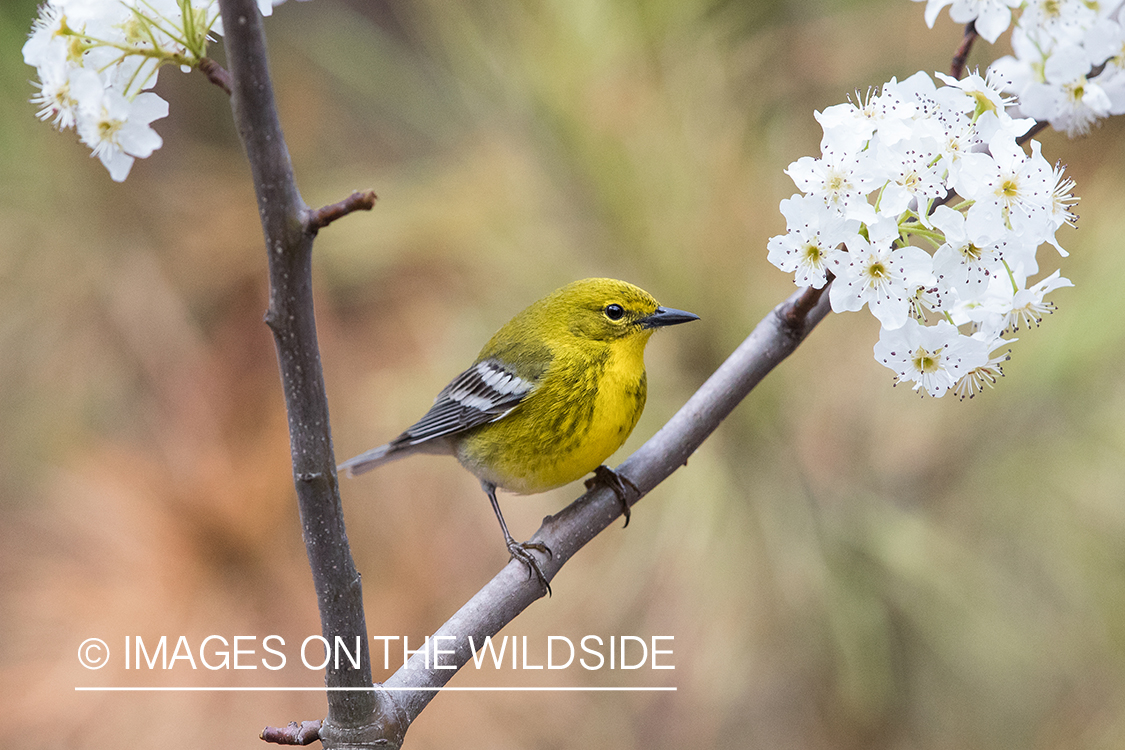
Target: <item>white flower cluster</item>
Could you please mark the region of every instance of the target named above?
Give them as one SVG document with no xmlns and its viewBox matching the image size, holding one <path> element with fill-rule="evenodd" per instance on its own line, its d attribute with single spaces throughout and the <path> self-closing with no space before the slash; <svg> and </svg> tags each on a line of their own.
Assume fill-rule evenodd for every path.
<svg viewBox="0 0 1125 750">
<path fill-rule="evenodd" d="M 926 2 L 925 19 L 928 27 L 932 28 L 941 10 L 946 6 L 950 6 L 950 18 L 961 25 L 974 22 L 977 33 L 992 44 L 1007 29 L 1011 22 L 1012 10 L 1023 5 L 1024 0 L 913 0 L 917 2 Z M 1057 5 L 1057 0 L 1044 0 L 1043 4 L 1054 1 Z"/>
<path fill-rule="evenodd" d="M 217 0 L 48 0 L 41 7 L 23 51 L 25 62 L 38 70 L 38 93 L 30 100 L 39 107 L 38 117 L 62 130 L 75 128 L 80 138 L 104 164 L 114 181 L 124 181 L 136 158 L 146 158 L 163 143 L 150 123 L 168 114 L 168 103 L 151 91 L 161 67 L 171 63 L 189 71 L 204 58 L 210 32 L 221 33 Z M 256 0 L 264 16 L 283 0 Z"/>
<path fill-rule="evenodd" d="M 1005 56 L 992 64 L 991 73 L 995 79 L 1005 81 L 1001 90 L 1017 95 L 1022 115 L 1043 121 L 1071 136 L 1085 134 L 1093 123 L 1104 117 L 1125 113 L 1125 29 L 1121 22 L 1123 0 L 925 0 L 927 4 L 925 18 L 931 28 L 942 7 L 950 5 L 950 18 L 961 23 L 975 22 L 975 27 L 982 37 L 993 43 L 1010 24 L 1010 8 L 1022 8 L 1012 36 L 1013 56 Z"/>
<path fill-rule="evenodd" d="M 959 81 L 938 73 L 945 85 L 940 87 L 922 71 L 900 83 L 893 79 L 861 102 L 835 105 L 815 115 L 824 129 L 821 158 L 802 157 L 786 170 L 802 193 L 780 202 L 789 232 L 768 242 L 768 261 L 794 275 L 797 285 L 821 288 L 833 277 L 829 298 L 834 312 L 858 311 L 866 305 L 882 326 L 874 357 L 904 380 L 936 398 L 953 389 L 964 398 L 995 382 L 1007 353 L 995 353 L 1015 339 L 1005 337 L 1054 310 L 1045 294 L 1071 283 L 1056 272 L 1029 287 L 1028 280 L 1038 274 L 1037 250 L 1047 242 L 1065 256 L 1054 235 L 1063 224 L 1074 224 L 1072 182 L 1042 157 L 1039 142 L 1031 141 L 1029 155 L 1017 142 L 1034 121 L 1010 117 L 997 86 L 975 74 Z"/>
</svg>

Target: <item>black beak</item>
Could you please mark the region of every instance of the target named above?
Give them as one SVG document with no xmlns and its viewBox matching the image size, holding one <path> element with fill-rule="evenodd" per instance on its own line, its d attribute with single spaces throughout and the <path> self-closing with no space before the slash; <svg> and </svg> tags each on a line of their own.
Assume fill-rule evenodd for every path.
<svg viewBox="0 0 1125 750">
<path fill-rule="evenodd" d="M 658 307 L 656 311 L 640 320 L 640 323 L 643 328 L 655 328 L 680 324 L 699 319 L 699 316 L 692 313 L 672 308 Z"/>
</svg>

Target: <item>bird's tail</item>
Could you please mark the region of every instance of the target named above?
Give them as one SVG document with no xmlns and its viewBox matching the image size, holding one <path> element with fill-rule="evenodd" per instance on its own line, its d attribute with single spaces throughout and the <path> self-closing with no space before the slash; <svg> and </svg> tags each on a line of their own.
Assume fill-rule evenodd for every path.
<svg viewBox="0 0 1125 750">
<path fill-rule="evenodd" d="M 344 462 L 337 466 L 337 471 L 352 476 L 357 476 L 403 456 L 399 446 L 389 443 L 371 449 Z"/>
<path fill-rule="evenodd" d="M 353 477 L 367 472 L 384 464 L 415 454 L 455 455 L 453 443 L 444 437 L 426 439 L 419 442 L 410 442 L 408 433 L 404 434 L 389 443 L 373 448 L 338 465 L 337 472 L 346 472 L 347 476 Z"/>
</svg>

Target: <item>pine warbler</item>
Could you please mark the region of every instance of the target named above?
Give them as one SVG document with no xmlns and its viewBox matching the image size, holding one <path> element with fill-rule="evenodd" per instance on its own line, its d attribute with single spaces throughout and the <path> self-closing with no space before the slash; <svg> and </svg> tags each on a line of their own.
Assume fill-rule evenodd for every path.
<svg viewBox="0 0 1125 750">
<path fill-rule="evenodd" d="M 593 471 L 596 479 L 610 484 L 623 502 L 627 525 L 630 513 L 622 477 L 601 464 L 630 436 L 646 402 L 647 384 L 643 353 L 654 329 L 699 319 L 695 314 L 660 306 L 650 294 L 626 282 L 597 278 L 574 282 L 537 301 L 502 327 L 483 348 L 475 362 L 441 391 L 427 414 L 395 439 L 344 462 L 338 468 L 352 477 L 391 461 L 417 453 L 450 454 L 479 479 L 497 517 L 510 555 L 526 564 L 550 594 L 550 588 L 530 549 L 552 554 L 545 545 L 529 542 L 517 543 L 509 533 L 496 498 L 497 487 L 520 494 L 534 494 L 565 485 Z"/>
</svg>

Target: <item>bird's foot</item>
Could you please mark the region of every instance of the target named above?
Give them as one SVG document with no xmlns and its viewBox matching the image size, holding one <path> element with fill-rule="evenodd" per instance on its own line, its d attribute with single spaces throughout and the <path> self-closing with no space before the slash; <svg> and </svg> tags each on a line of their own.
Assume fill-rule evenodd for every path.
<svg viewBox="0 0 1125 750">
<path fill-rule="evenodd" d="M 550 558 L 554 555 L 546 544 L 535 542 L 517 542 L 509 537 L 507 541 L 507 545 L 511 558 L 518 560 L 528 567 L 528 578 L 530 579 L 533 573 L 544 588 L 548 596 L 552 596 L 552 590 L 536 559 L 528 550 L 535 550 L 545 554 Z"/>
<path fill-rule="evenodd" d="M 593 489 L 599 483 L 609 487 L 620 500 L 625 521 L 623 528 L 628 526 L 631 518 L 631 512 L 629 492 L 631 491 L 637 500 L 643 495 L 638 487 L 629 479 L 605 465 L 600 465 L 594 471 L 594 476 L 585 482 L 587 490 Z"/>
</svg>

